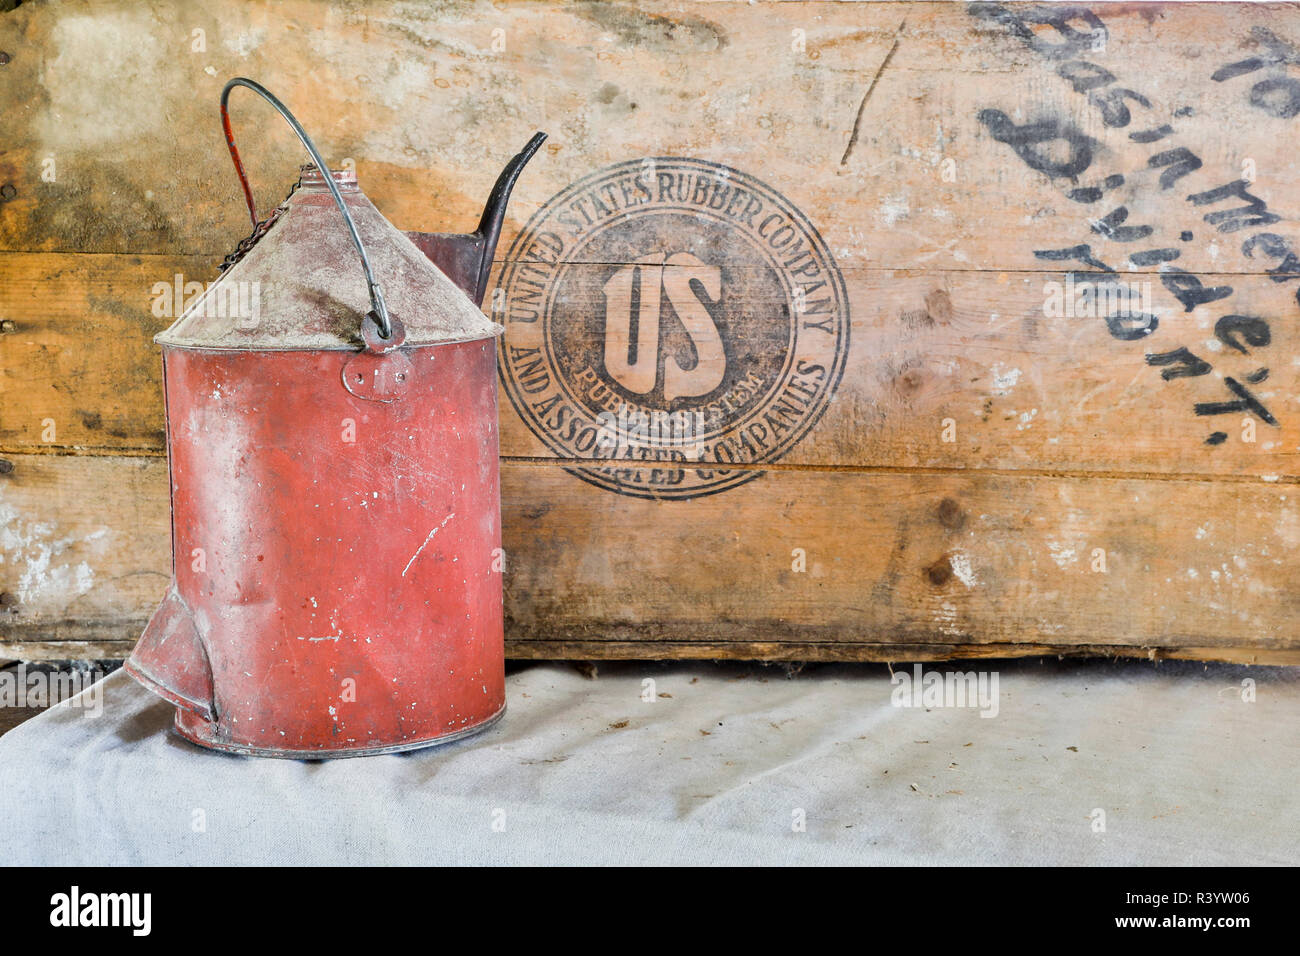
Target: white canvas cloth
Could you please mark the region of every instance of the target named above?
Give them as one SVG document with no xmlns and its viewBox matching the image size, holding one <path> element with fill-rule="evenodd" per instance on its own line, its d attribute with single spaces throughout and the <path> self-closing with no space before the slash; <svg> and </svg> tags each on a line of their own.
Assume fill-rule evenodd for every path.
<svg viewBox="0 0 1300 956">
<path fill-rule="evenodd" d="M 1300 670 L 1163 662 L 1051 662 L 961 664 L 999 672 L 998 716 L 982 719 L 977 708 L 894 707 L 889 672 L 880 665 L 825 665 L 788 680 L 779 668 L 740 664 L 603 663 L 594 681 L 563 664 L 519 665 L 508 678 L 508 714 L 495 728 L 462 742 L 404 755 L 308 762 L 235 757 L 198 749 L 170 731 L 172 709 L 118 671 L 103 683 L 104 712 L 92 720 L 73 704 L 61 704 L 0 738 L 0 854 L 11 864 L 568 864 L 1019 864 L 1291 864 L 1300 857 Z M 1242 678 L 1256 681 L 1255 701 L 1242 700 Z M 643 702 L 644 679 L 654 679 L 654 703 Z"/>
</svg>

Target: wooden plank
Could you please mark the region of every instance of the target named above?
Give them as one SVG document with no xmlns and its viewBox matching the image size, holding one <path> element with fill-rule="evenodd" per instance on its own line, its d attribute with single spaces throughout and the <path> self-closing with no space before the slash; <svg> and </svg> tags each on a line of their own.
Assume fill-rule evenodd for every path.
<svg viewBox="0 0 1300 956">
<path fill-rule="evenodd" d="M 130 639 L 94 641 L 56 641 L 26 640 L 22 638 L 23 629 L 11 633 L 10 638 L 0 645 L 0 658 L 27 662 L 77 660 L 123 660 L 129 655 L 138 634 L 136 628 L 122 628 L 122 632 L 135 634 Z"/>
<path fill-rule="evenodd" d="M 7 595 L 1 619 L 0 643 L 10 626 L 69 627 L 65 622 L 147 618 L 170 580 L 170 526 L 166 459 L 44 455 L 14 457 L 12 470 L 0 475 L 0 591 Z M 63 636 L 77 640 L 81 626 L 74 624 Z"/>
<path fill-rule="evenodd" d="M 1218 647 L 1149 648 L 1097 645 L 1007 644 L 979 645 L 945 644 L 908 644 L 740 642 L 506 640 L 506 657 L 511 660 L 744 660 L 776 662 L 863 663 L 897 663 L 1055 657 L 1137 658 L 1157 662 L 1164 660 L 1218 661 L 1256 666 L 1300 666 L 1300 650 L 1245 649 Z M 129 635 L 119 640 L 81 641 L 52 641 L 22 640 L 23 629 L 11 632 L 8 642 L 0 644 L 0 660 L 45 661 L 82 660 L 122 660 L 129 654 L 142 624 L 105 625 L 104 631 Z"/>
<path fill-rule="evenodd" d="M 13 188 L 0 221 L 0 249 L 223 255 L 248 229 L 217 122 L 217 93 L 229 75 L 255 75 L 291 105 L 333 161 L 353 160 L 369 195 L 402 229 L 454 229 L 471 226 L 498 169 L 535 127 L 551 133 L 545 156 L 522 180 L 507 235 L 572 179 L 613 162 L 652 156 L 696 156 L 757 174 L 810 215 L 844 266 L 993 270 L 1034 266 L 1030 248 L 1059 248 L 1088 240 L 1117 249 L 1088 226 L 1123 203 L 1130 225 L 1155 222 L 1176 236 L 1183 220 L 1202 230 L 1184 256 L 1192 270 L 1259 270 L 1211 231 L 1184 197 L 1237 179 L 1250 159 L 1261 199 L 1285 210 L 1292 188 L 1285 90 L 1251 100 L 1262 71 L 1215 81 L 1217 70 L 1269 48 L 1258 30 L 1291 44 L 1300 39 L 1295 11 L 1286 5 L 1100 4 L 1059 31 L 1048 25 L 997 20 L 958 3 L 547 3 L 406 5 L 289 2 L 275 5 L 181 3 L 160 11 L 118 0 L 97 5 L 23 6 L 0 21 L 0 47 L 12 52 L 0 101 L 8 126 L 0 179 Z M 1025 165 L 979 116 L 990 109 L 1021 123 L 1065 124 L 1096 141 L 1092 162 L 1070 182 Z M 282 199 L 302 154 L 297 142 L 249 97 L 234 109 L 262 209 Z M 1156 146 L 1193 148 L 1204 165 L 1175 187 L 1161 188 L 1152 145 L 1129 137 L 1168 123 L 1175 130 Z M 1124 173 L 1102 209 L 1070 201 L 1064 193 Z M 1058 73 L 1070 59 L 1089 61 L 1115 79 L 1090 89 L 1097 71 Z M 1143 99 L 1117 97 L 1118 89 L 1134 89 Z M 1069 56 L 1047 45 L 1073 42 Z M 1012 17 L 1031 8 L 1010 4 Z"/>
<path fill-rule="evenodd" d="M 1240 314 L 1269 317 L 1280 341 L 1270 349 L 1250 347 L 1204 308 L 1185 313 L 1157 281 L 1139 277 L 1134 285 L 1150 302 L 1159 323 L 1141 339 L 1116 338 L 1105 318 L 1077 297 L 1082 286 L 1063 273 L 852 270 L 844 275 L 851 322 L 842 376 L 811 431 L 778 459 L 791 466 L 973 468 L 1038 471 L 1215 475 L 1296 475 L 1300 448 L 1300 368 L 1278 318 L 1295 313 L 1294 291 L 1263 276 L 1199 276 L 1206 287 L 1233 288 Z M 531 307 L 504 308 L 503 371 L 502 454 L 521 457 L 598 457 L 599 445 L 582 455 L 581 441 L 558 441 L 563 433 L 599 433 L 599 415 L 623 405 L 642 411 L 668 408 L 662 397 L 644 400 L 616 383 L 603 359 L 611 349 L 624 350 L 628 333 L 611 319 L 599 291 L 618 266 L 573 266 L 553 285 L 547 330 Z M 784 297 L 723 301 L 728 315 L 716 323 L 725 351 L 726 377 L 715 391 L 677 405 L 689 416 L 699 410 L 708 429 L 723 426 L 723 436 L 699 454 L 705 461 L 730 460 L 749 463 L 769 461 L 776 427 L 789 419 L 773 412 L 791 392 L 721 412 L 750 380 L 779 382 L 762 368 L 761 356 L 806 353 L 767 341 L 784 329 Z M 1263 367 L 1266 378 L 1252 389 L 1268 419 L 1220 404 L 1237 400 L 1228 383 L 1247 381 Z M 837 375 L 830 356 L 809 349 L 810 380 Z M 747 288 L 743 266 L 723 268 L 723 284 Z M 808 316 L 800 337 L 825 336 Z M 1201 364 L 1193 369 L 1177 358 L 1183 350 Z M 1218 446 L 1205 443 L 1215 431 L 1224 439 Z M 632 441 L 629 456 L 647 445 Z"/>
<path fill-rule="evenodd" d="M 727 493 L 689 501 L 650 501 L 611 495 L 552 464 L 507 463 L 503 467 L 503 522 L 507 554 L 506 611 L 512 647 L 526 642 L 628 645 L 712 645 L 846 645 L 846 657 L 879 644 L 1005 648 L 1013 645 L 1291 651 L 1300 648 L 1291 556 L 1300 541 L 1296 483 L 1114 478 L 1060 478 L 987 474 L 772 471 Z M 68 621 L 141 623 L 167 586 L 166 465 L 161 459 L 22 455 L 0 484 L 4 540 L 21 543 L 17 562 L 5 562 L 3 589 L 16 597 L 0 641 L 49 640 L 42 627 L 75 641 L 103 624 L 68 627 Z"/>
<path fill-rule="evenodd" d="M 201 258 L 45 254 L 28 256 L 0 255 L 0 379 L 0 451 L 111 453 L 121 451 L 164 451 L 164 433 L 160 353 L 151 339 L 177 316 L 154 315 L 155 285 L 173 286 L 177 274 L 189 281 L 211 280 L 216 267 Z"/>
<path fill-rule="evenodd" d="M 1138 658 L 1152 661 L 1171 660 L 1203 660 L 1267 666 L 1300 666 L 1300 650 L 1239 649 L 1218 647 L 1140 648 L 1100 645 L 1006 644 L 983 645 L 943 644 L 910 644 L 741 642 L 547 641 L 507 641 L 507 656 L 512 659 L 533 660 L 714 660 L 737 659 L 776 662 L 817 662 L 821 663 L 872 662 L 883 663 L 1009 659 L 1029 657 L 1077 657 Z"/>
<path fill-rule="evenodd" d="M 1288 335 L 1300 273 L 1289 133 L 1300 109 L 1300 14 L 1291 5 L 1102 5 L 1076 8 L 949 4 L 732 3 L 351 5 L 341 2 L 147 8 L 116 1 L 21 7 L 0 19 L 6 137 L 0 156 L 0 644 L 46 653 L 129 642 L 163 589 L 169 559 L 158 356 L 149 339 L 168 319 L 151 311 L 153 286 L 178 274 L 200 281 L 248 229 L 214 114 L 224 78 L 252 74 L 286 98 L 334 161 L 351 160 L 374 203 L 403 229 L 469 229 L 500 166 L 537 127 L 552 137 L 517 189 L 497 263 L 495 313 L 507 326 L 501 425 L 511 647 L 521 654 L 747 656 L 792 660 L 1066 651 L 1287 659 L 1297 651 L 1294 575 L 1300 360 Z M 630 401 L 722 412 L 701 467 L 609 466 L 570 473 L 584 455 L 544 422 L 557 408 L 522 388 L 535 335 L 519 283 L 540 228 L 565 214 L 594 241 L 561 241 L 540 286 L 559 316 L 549 371 Z M 825 311 L 801 312 L 800 297 L 823 295 L 760 229 L 746 252 L 744 213 L 756 196 L 817 250 L 827 289 L 841 273 L 847 327 L 827 355 L 835 391 L 791 373 Z M 606 290 L 640 266 L 661 270 L 648 290 L 690 289 L 721 337 L 720 351 L 670 322 L 653 381 L 632 387 L 631 292 L 623 316 Z M 301 149 L 248 97 L 234 111 L 262 211 L 283 198 Z M 1121 311 L 1056 309 L 1050 285 L 1102 275 L 1136 289 L 1145 327 Z M 802 388 L 813 397 L 778 455 L 752 427 Z M 634 181 L 650 159 L 657 224 L 643 216 Z M 715 389 L 668 395 L 669 358 L 687 378 Z M 758 411 L 744 409 L 764 373 L 784 384 Z M 669 174 L 685 167 L 703 169 L 688 188 Z"/>
<path fill-rule="evenodd" d="M 1243 413 L 1199 417 L 1195 405 L 1231 399 L 1224 376 L 1243 378 L 1266 359 L 1267 350 L 1227 348 L 1204 313 L 1166 313 L 1154 335 L 1139 343 L 1117 340 L 1097 316 L 1045 314 L 1045 301 L 1067 285 L 1065 273 L 861 272 L 846 277 L 853 320 L 843 378 L 812 431 L 779 460 L 788 465 L 954 468 L 1248 476 L 1300 474 L 1300 364 L 1273 359 L 1271 377 L 1254 392 L 1275 413 L 1276 427 Z M 14 327 L 0 338 L 0 452 L 162 453 L 161 361 L 151 337 L 169 321 L 152 313 L 155 284 L 172 285 L 175 276 L 207 278 L 212 266 L 199 258 L 0 253 L 0 312 Z M 501 398 L 502 454 L 508 458 L 558 457 L 562 452 L 541 439 L 540 417 L 519 414 L 521 396 L 504 389 Z M 1237 307 L 1252 315 L 1279 315 L 1292 307 L 1289 289 L 1264 277 L 1201 276 L 1205 285 L 1235 284 Z M 1217 363 L 1215 372 L 1194 378 L 1163 379 L 1170 367 L 1149 365 L 1146 356 L 1174 348 L 1184 342 Z M 602 304 L 581 300 L 564 304 L 571 313 L 601 314 Z M 592 353 L 601 352 L 601 329 L 583 331 L 580 342 Z M 1205 437 L 1220 428 L 1230 437 L 1221 447 L 1206 446 Z M 507 347 L 523 340 L 508 320 Z M 584 418 L 594 429 L 597 405 L 589 405 Z M 732 442 L 743 459 L 744 434 Z"/>
<path fill-rule="evenodd" d="M 507 493 L 504 504 L 511 562 L 507 602 L 512 638 L 543 639 L 558 631 L 570 639 L 890 643 L 1011 643 L 1290 647 L 1300 646 L 1293 624 L 1297 607 L 1289 581 L 1291 542 L 1299 532 L 1293 483 L 1046 477 L 949 473 L 878 473 L 774 471 L 728 492 L 687 502 L 626 501 L 580 488 L 554 467 L 509 465 L 505 471 L 507 492 L 527 488 L 527 503 Z"/>
</svg>

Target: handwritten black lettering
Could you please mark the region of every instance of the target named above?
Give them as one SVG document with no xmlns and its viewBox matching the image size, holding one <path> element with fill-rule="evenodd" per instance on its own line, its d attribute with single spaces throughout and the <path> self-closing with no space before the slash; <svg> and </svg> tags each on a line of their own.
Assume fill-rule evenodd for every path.
<svg viewBox="0 0 1300 956">
<path fill-rule="evenodd" d="M 1227 346 L 1243 354 L 1250 354 L 1246 346 L 1263 347 L 1269 345 L 1271 338 L 1270 327 L 1264 319 L 1252 315 L 1224 315 L 1215 323 L 1215 336 Z"/>
<path fill-rule="evenodd" d="M 1170 167 L 1160 174 L 1159 185 L 1162 190 L 1169 189 L 1179 179 L 1201 168 L 1203 164 L 1201 159 L 1185 147 L 1178 147 L 1151 156 L 1148 160 L 1148 168 Z"/>
<path fill-rule="evenodd" d="M 1280 221 L 1281 217 L 1268 211 L 1266 203 L 1248 191 L 1248 181 L 1241 179 L 1201 193 L 1189 195 L 1187 199 L 1195 206 L 1211 205 L 1231 197 L 1242 200 L 1246 206 L 1212 212 L 1203 216 L 1204 221 L 1215 226 L 1221 233 L 1231 233 L 1250 226 L 1273 224 Z"/>
<path fill-rule="evenodd" d="M 1091 165 L 1094 149 L 1097 143 L 1066 120 L 1050 118 L 1017 126 L 1002 110 L 985 109 L 976 116 L 995 139 L 1010 146 L 1030 168 L 1054 178 L 1061 177 L 1073 180 Z M 1062 140 L 1068 148 L 1069 156 L 1062 161 L 1055 161 L 1046 145 Z"/>
<path fill-rule="evenodd" d="M 1162 367 L 1161 377 L 1166 381 L 1184 377 L 1195 377 L 1207 374 L 1212 370 L 1212 366 L 1185 347 L 1162 353 L 1150 353 L 1145 356 L 1146 365 Z"/>
<path fill-rule="evenodd" d="M 1034 51 L 1049 59 L 1056 60 L 1069 58 L 1080 52 L 1103 48 L 1108 38 L 1108 30 L 1100 19 L 1091 10 L 1076 6 L 1039 6 L 1014 11 L 997 3 L 974 3 L 968 11 L 976 17 L 1001 24 Z M 1054 42 L 1041 36 L 1032 29 L 1032 25 L 1051 26 L 1061 38 L 1060 42 Z M 1080 20 L 1088 29 L 1078 31 L 1071 24 Z"/>
<path fill-rule="evenodd" d="M 1238 398 L 1234 401 L 1197 403 L 1194 407 L 1197 416 L 1208 416 L 1246 412 L 1252 413 L 1269 425 L 1277 426 L 1277 421 L 1269 411 L 1242 385 L 1233 378 L 1225 376 L 1224 384 Z"/>
<path fill-rule="evenodd" d="M 1161 280 L 1166 289 L 1176 297 L 1183 306 L 1185 312 L 1192 312 L 1197 306 L 1227 298 L 1235 291 L 1229 286 L 1205 287 L 1198 277 L 1176 267 L 1164 266 L 1161 270 Z"/>
<path fill-rule="evenodd" d="M 1123 225 L 1129 214 L 1127 207 L 1120 206 L 1101 219 L 1089 224 L 1093 231 L 1117 242 L 1130 242 L 1150 236 L 1154 230 L 1152 226 L 1147 225 L 1137 226 L 1127 226 Z"/>
</svg>

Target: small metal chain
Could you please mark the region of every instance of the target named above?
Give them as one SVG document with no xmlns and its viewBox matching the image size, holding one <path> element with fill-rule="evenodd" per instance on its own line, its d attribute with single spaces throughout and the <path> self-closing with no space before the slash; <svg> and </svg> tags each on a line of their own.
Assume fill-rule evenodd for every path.
<svg viewBox="0 0 1300 956">
<path fill-rule="evenodd" d="M 219 267 L 219 271 L 223 273 L 240 261 L 255 244 L 264 236 L 279 217 L 288 207 L 289 200 L 298 188 L 300 182 L 296 181 L 282 203 L 278 206 L 263 220 L 259 222 L 250 235 L 241 240 L 234 250 L 225 257 Z"/>
</svg>

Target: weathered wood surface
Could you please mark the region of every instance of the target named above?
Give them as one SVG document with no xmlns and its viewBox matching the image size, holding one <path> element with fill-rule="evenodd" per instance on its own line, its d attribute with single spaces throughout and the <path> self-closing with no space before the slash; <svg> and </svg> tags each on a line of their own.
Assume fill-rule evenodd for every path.
<svg viewBox="0 0 1300 956">
<path fill-rule="evenodd" d="M 12 325 L 0 338 L 4 361 L 0 389 L 0 450 L 56 453 L 164 452 L 164 431 L 160 357 L 151 337 L 171 323 L 150 313 L 150 291 L 157 275 L 162 282 L 207 265 L 197 258 L 62 254 L 0 256 L 0 315 Z"/>
<path fill-rule="evenodd" d="M 834 398 L 813 432 L 781 460 L 786 464 L 855 468 L 983 468 L 1055 472 L 1195 474 L 1253 476 L 1300 476 L 1300 365 L 1286 361 L 1256 393 L 1279 415 L 1277 428 L 1259 422 L 1246 428 L 1256 440 L 1242 442 L 1244 414 L 1227 417 L 1230 445 L 1210 452 L 1202 444 L 1210 425 L 1191 411 L 1194 403 L 1231 399 L 1220 376 L 1206 375 L 1194 384 L 1165 383 L 1162 368 L 1146 364 L 1142 344 L 1115 342 L 1101 319 L 1043 315 L 1044 283 L 1064 285 L 1065 273 L 1006 272 L 991 279 L 982 273 L 858 272 L 846 276 L 850 300 L 872 305 L 855 313 L 850 340 L 853 354 Z M 196 257 L 36 254 L 0 256 L 0 314 L 13 317 L 14 331 L 3 337 L 7 373 L 0 380 L 0 451 L 19 453 L 163 453 L 161 362 L 151 337 L 170 322 L 150 312 L 152 286 L 207 264 Z M 1249 314 L 1286 316 L 1296 308 L 1290 289 L 1263 276 L 1240 277 L 1203 275 L 1206 285 L 1235 284 L 1240 307 Z M 504 457 L 558 457 L 513 413 L 503 394 L 501 450 Z M 1182 326 L 1187 340 L 1224 346 L 1197 318 L 1170 316 L 1159 331 Z M 944 441 L 944 420 L 955 423 L 955 441 Z M 574 309 L 599 310 L 599 302 L 576 302 Z"/>
<path fill-rule="evenodd" d="M 633 640 L 546 641 L 506 639 L 506 658 L 517 660 L 569 660 L 573 661 L 662 659 L 713 660 L 735 659 L 800 663 L 873 662 L 891 664 L 903 661 L 954 661 L 1032 657 L 1084 657 L 1122 659 L 1219 661 L 1249 665 L 1276 666 L 1300 666 L 1300 651 L 1289 649 L 1267 649 L 1214 647 L 1144 648 L 1127 646 L 1028 644 L 964 645 L 959 644 L 833 643 L 776 641 L 764 642 L 693 642 Z M 120 660 L 128 656 L 144 623 L 117 621 L 101 627 L 101 639 L 92 641 L 36 641 L 23 639 L 20 632 L 14 632 L 10 643 L 0 643 L 0 659 L 33 661 Z"/>
<path fill-rule="evenodd" d="M 658 519 L 667 503 L 616 496 L 577 480 L 556 464 L 507 462 L 503 467 L 507 630 L 513 648 L 629 646 L 663 641 L 673 648 L 778 645 L 826 657 L 828 644 L 862 648 L 878 659 L 881 645 L 897 644 L 896 660 L 942 645 L 981 654 L 980 648 L 1037 646 L 1138 648 L 1219 656 L 1239 647 L 1300 652 L 1300 635 L 1284 624 L 1296 611 L 1292 556 L 1300 541 L 1294 484 L 1191 479 L 1067 478 L 951 473 L 893 474 L 781 470 L 722 494 L 672 504 L 679 511 L 669 526 Z M 1 488 L 9 554 L 32 576 L 0 633 L 0 645 L 25 640 L 120 640 L 146 616 L 169 576 L 165 461 L 156 457 L 16 456 Z"/>
<path fill-rule="evenodd" d="M 402 229 L 470 229 L 500 165 L 539 127 L 551 139 L 516 187 L 494 276 L 507 343 L 527 341 L 508 243 L 556 209 L 555 196 L 611 164 L 687 156 L 756 177 L 809 220 L 842 274 L 848 327 L 842 377 L 805 434 L 778 458 L 733 465 L 734 482 L 693 500 L 665 500 L 643 474 L 616 492 L 576 477 L 504 377 L 501 416 L 510 650 L 517 656 L 745 656 L 775 659 L 901 659 L 1065 651 L 1291 662 L 1300 650 L 1300 609 L 1287 588 L 1297 568 L 1300 362 L 1293 337 L 1300 272 L 1292 135 L 1300 104 L 1300 13 L 1288 5 L 1101 4 L 1072 11 L 930 3 L 352 4 L 26 4 L 0 18 L 0 124 L 0 460 L 0 593 L 0 651 L 23 643 L 34 657 L 82 656 L 126 646 L 166 586 L 168 539 L 159 358 L 150 338 L 170 320 L 151 311 L 155 282 L 203 280 L 249 228 L 216 119 L 216 96 L 228 75 L 251 75 L 286 99 L 334 162 L 354 162 L 366 194 Z M 262 210 L 283 198 L 300 160 L 299 146 L 260 102 L 235 94 L 235 123 Z M 614 260 L 577 243 L 557 257 L 554 309 L 596 316 L 610 271 L 668 249 L 630 231 Z M 707 241 L 691 247 L 730 284 L 751 288 L 724 359 L 790 318 L 785 293 L 761 282 L 762 258 L 709 262 Z M 1069 279 L 1129 282 L 1158 322 L 1147 333 L 1088 308 L 1064 314 L 1049 303 Z M 1094 548 L 1105 551 L 1106 571 L 1091 571 Z M 666 496 L 681 476 L 661 468 Z"/>
<path fill-rule="evenodd" d="M 224 255 L 248 227 L 217 120 L 216 97 L 229 75 L 259 77 L 293 108 L 333 161 L 352 159 L 368 196 L 402 229 L 471 227 L 499 168 L 537 127 L 550 133 L 545 155 L 520 183 L 509 215 L 514 228 L 576 176 L 612 162 L 649 156 L 694 156 L 753 172 L 811 214 L 843 267 L 1006 270 L 1034 266 L 1029 247 L 1052 248 L 1089 241 L 1089 209 L 1064 199 L 1065 181 L 1032 171 L 975 119 L 986 108 L 1068 122 L 1101 142 L 1108 168 L 1130 172 L 1129 224 L 1200 220 L 1182 196 L 1238 177 L 1243 159 L 1254 159 L 1260 196 L 1287 205 L 1292 123 L 1251 107 L 1251 88 L 1262 72 L 1214 83 L 1214 71 L 1265 50 L 1256 27 L 1296 42 L 1295 13 L 1285 4 L 1098 4 L 1103 44 L 1087 39 L 1085 58 L 1117 77 L 1102 93 L 1135 88 L 1153 105 L 1123 100 L 1135 116 L 1125 128 L 1105 127 L 1101 110 L 1054 72 L 1055 63 L 991 19 L 973 16 L 963 3 L 590 3 L 319 4 L 301 1 L 273 4 L 28 3 L 0 20 L 0 48 L 11 53 L 0 98 L 7 131 L 0 176 L 17 189 L 0 220 L 0 250 Z M 261 209 L 282 200 L 302 150 L 264 105 L 236 96 L 235 118 Z M 1177 123 L 1177 143 L 1193 145 L 1206 165 L 1194 178 L 1162 191 L 1149 146 L 1127 138 L 1155 121 Z M 1222 240 L 1212 249 L 1208 233 L 1184 254 L 1189 270 L 1260 271 Z M 56 182 L 41 181 L 42 160 L 55 158 Z M 1056 30 L 1038 27 L 1042 44 L 1062 42 Z M 954 160 L 955 182 L 944 182 L 945 159 Z"/>
</svg>

